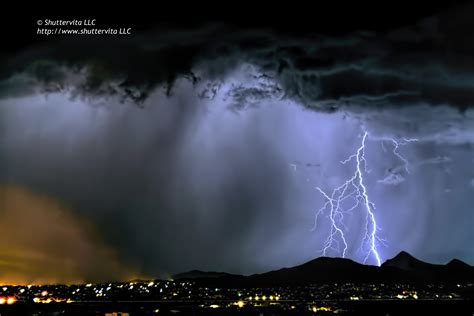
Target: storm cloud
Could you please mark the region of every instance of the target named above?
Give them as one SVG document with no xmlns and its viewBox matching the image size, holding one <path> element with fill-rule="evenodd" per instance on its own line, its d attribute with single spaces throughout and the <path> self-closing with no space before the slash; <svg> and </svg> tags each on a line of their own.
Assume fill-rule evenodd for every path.
<svg viewBox="0 0 474 316">
<path fill-rule="evenodd" d="M 430 262 L 446 262 L 455 257 L 474 263 L 472 196 L 474 127 L 474 57 L 471 6 L 461 6 L 406 27 L 383 32 L 356 31 L 337 37 L 307 33 L 295 34 L 261 28 L 247 29 L 212 23 L 195 28 L 160 28 L 120 38 L 55 38 L 2 59 L 0 65 L 0 182 L 13 184 L 26 191 L 61 200 L 76 217 L 87 218 L 107 251 L 111 250 L 117 279 L 135 273 L 163 277 L 190 269 L 217 270 L 239 273 L 253 273 L 300 263 L 318 256 L 328 230 L 327 217 L 312 231 L 316 212 L 326 201 L 315 189 L 316 185 L 330 191 L 352 174 L 354 165 L 340 163 L 359 148 L 363 131 L 368 131 L 366 181 L 386 245 L 380 248 L 384 260 L 404 249 Z M 356 213 L 348 215 L 349 258 L 362 261 L 359 245 L 364 218 Z M 82 264 L 70 279 L 107 278 L 110 271 L 93 270 Z M 393 139 L 403 142 L 407 138 L 417 138 L 397 149 L 409 165 L 409 169 L 394 151 Z M 74 220 L 58 224 L 75 230 Z M 104 259 L 102 245 L 95 257 Z M 7 190 L 3 199 L 8 200 L 14 194 Z M 51 249 L 39 249 L 45 257 Z M 30 202 L 28 212 L 36 212 Z"/>
<path fill-rule="evenodd" d="M 323 111 L 333 111 L 337 109 L 355 106 L 367 107 L 412 106 L 421 102 L 431 105 L 446 105 L 465 110 L 474 104 L 472 68 L 474 64 L 472 38 L 473 23 L 470 14 L 473 5 L 465 4 L 427 18 L 413 25 L 383 32 L 355 31 L 339 37 L 325 36 L 311 33 L 303 34 L 292 34 L 264 29 L 247 29 L 212 23 L 196 28 L 161 28 L 127 37 L 116 37 L 112 39 L 76 36 L 55 39 L 2 59 L 0 70 L 3 96 L 19 94 L 23 85 L 25 94 L 30 91 L 32 83 L 37 83 L 38 87 L 47 91 L 71 90 L 84 95 L 104 95 L 117 94 L 126 99 L 143 102 L 156 87 L 164 86 L 168 93 L 172 93 L 176 79 L 184 77 L 195 83 L 204 80 L 220 80 L 241 63 L 252 64 L 279 84 L 289 98 L 296 99 L 303 105 Z"/>
<path fill-rule="evenodd" d="M 132 268 L 119 261 L 115 252 L 106 245 L 85 218 L 80 218 L 60 202 L 43 195 L 34 193 L 16 186 L 1 186 L 0 191 L 2 217 L 0 235 L 3 242 L 0 250 L 1 282 L 5 284 L 37 284 L 43 282 L 61 282 L 65 283 L 95 281 L 106 281 L 120 279 L 128 279 L 139 276 Z"/>
<path fill-rule="evenodd" d="M 4 133 L 2 140 L 3 161 L 2 178 L 42 190 L 45 195 L 60 196 L 76 207 L 76 211 L 94 220 L 109 241 L 124 252 L 120 254 L 132 261 L 143 258 L 133 263 L 146 271 L 158 273 L 180 270 L 207 263 L 211 254 L 219 254 L 229 264 L 242 254 L 234 250 L 247 245 L 263 216 L 260 209 L 273 209 L 273 225 L 283 226 L 287 182 L 289 170 L 270 137 L 272 127 L 258 124 L 261 117 L 248 112 L 245 120 L 226 108 L 220 108 L 218 114 L 209 113 L 205 103 L 196 99 L 191 87 L 181 87 L 180 97 L 170 98 L 159 92 L 152 96 L 146 109 L 112 103 L 93 106 L 81 101 L 70 101 L 69 96 L 57 95 L 46 98 L 40 96 L 3 103 Z M 245 269 L 244 259 L 241 267 Z"/>
</svg>

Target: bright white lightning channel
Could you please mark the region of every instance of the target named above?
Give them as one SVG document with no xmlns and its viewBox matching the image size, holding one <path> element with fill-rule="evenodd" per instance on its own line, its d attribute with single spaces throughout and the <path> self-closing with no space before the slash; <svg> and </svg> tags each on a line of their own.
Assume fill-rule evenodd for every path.
<svg viewBox="0 0 474 316">
<path fill-rule="evenodd" d="M 373 257 L 377 265 L 381 266 L 381 259 L 377 246 L 384 241 L 379 237 L 378 233 L 380 229 L 377 224 L 375 213 L 375 204 L 370 201 L 364 181 L 364 175 L 368 172 L 367 167 L 367 162 L 365 156 L 365 148 L 369 132 L 365 131 L 360 146 L 355 153 L 340 163 L 345 164 L 355 160 L 355 170 L 352 176 L 340 186 L 336 188 L 329 194 L 319 187 L 315 187 L 327 200 L 324 205 L 316 212 L 314 228 L 316 229 L 319 217 L 324 213 L 328 213 L 328 217 L 330 221 L 330 232 L 321 251 L 324 257 L 331 250 L 335 251 L 341 254 L 343 258 L 346 256 L 348 245 L 344 232 L 347 228 L 344 223 L 344 215 L 350 213 L 360 206 L 365 214 L 365 228 L 364 235 L 361 246 L 361 250 L 365 252 L 364 264 L 371 257 Z M 389 139 L 379 139 L 380 141 L 391 141 L 394 147 L 392 153 L 402 161 L 404 165 L 404 169 L 408 172 L 408 162 L 397 150 L 400 145 L 404 145 L 410 142 L 416 141 L 416 139 L 404 139 L 401 143 L 391 138 Z M 348 207 L 344 207 L 347 200 L 353 200 L 355 203 Z"/>
</svg>

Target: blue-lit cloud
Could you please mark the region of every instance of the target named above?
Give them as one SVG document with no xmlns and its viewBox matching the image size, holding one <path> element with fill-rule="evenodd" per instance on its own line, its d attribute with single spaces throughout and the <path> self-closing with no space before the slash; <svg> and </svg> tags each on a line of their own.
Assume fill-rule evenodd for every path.
<svg viewBox="0 0 474 316">
<path fill-rule="evenodd" d="M 312 231 L 315 213 L 327 201 L 314 188 L 336 188 L 355 172 L 351 166 L 339 163 L 359 149 L 365 130 L 369 133 L 364 152 L 368 167 L 364 180 L 371 200 L 378 208 L 373 212 L 386 245 L 379 248 L 382 261 L 404 250 L 431 262 L 446 262 L 455 257 L 474 263 L 472 196 L 474 127 L 474 101 L 473 46 L 464 33 L 454 31 L 451 13 L 431 18 L 409 27 L 380 34 L 357 32 L 338 38 L 310 35 L 292 36 L 265 30 L 243 30 L 217 25 L 184 31 L 151 32 L 113 41 L 52 41 L 1 60 L 0 71 L 0 182 L 21 185 L 60 199 L 101 228 L 101 235 L 123 259 L 147 274 L 162 275 L 194 268 L 249 273 L 301 263 L 318 255 L 331 227 L 325 224 Z M 346 215 L 347 256 L 362 262 L 365 256 L 358 248 L 366 217 Z M 393 153 L 393 144 L 383 140 L 417 138 L 417 142 L 398 148 L 406 163 Z M 457 21 L 464 28 L 473 21 L 460 11 Z"/>
</svg>

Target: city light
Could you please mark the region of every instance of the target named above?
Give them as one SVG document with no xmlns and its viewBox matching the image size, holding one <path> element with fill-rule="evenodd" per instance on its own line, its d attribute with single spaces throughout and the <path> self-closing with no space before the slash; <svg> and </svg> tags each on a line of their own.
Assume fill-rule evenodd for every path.
<svg viewBox="0 0 474 316">
<path fill-rule="evenodd" d="M 129 283 L 95 284 L 91 286 L 81 285 L 35 285 L 30 288 L 23 286 L 8 286 L 8 295 L 0 296 L 0 305 L 23 304 L 57 304 L 93 302 L 98 303 L 112 301 L 119 301 L 132 295 L 134 300 L 141 301 L 181 302 L 185 304 L 200 301 L 209 303 L 200 303 L 196 308 L 213 309 L 228 309 L 236 308 L 240 309 L 265 308 L 272 306 L 278 309 L 289 311 L 295 309 L 301 311 L 305 309 L 312 313 L 337 312 L 336 306 L 316 306 L 315 302 L 344 300 L 346 298 L 351 301 L 390 300 L 396 299 L 405 300 L 442 300 L 463 298 L 464 289 L 474 287 L 474 285 L 464 284 L 459 288 L 456 284 L 448 288 L 442 288 L 426 285 L 415 286 L 408 284 L 380 284 L 376 286 L 369 284 L 340 283 L 331 285 L 317 285 L 311 284 L 295 287 L 290 285 L 284 286 L 261 288 L 221 288 L 217 290 L 203 286 L 197 282 L 167 282 L 155 280 L 152 288 L 148 287 L 151 281 L 135 282 L 132 290 L 129 289 Z M 155 311 L 154 307 L 149 312 Z"/>
<path fill-rule="evenodd" d="M 14 297 L 8 297 L 6 301 L 8 305 L 11 305 L 15 303 L 16 302 L 16 298 Z"/>
</svg>

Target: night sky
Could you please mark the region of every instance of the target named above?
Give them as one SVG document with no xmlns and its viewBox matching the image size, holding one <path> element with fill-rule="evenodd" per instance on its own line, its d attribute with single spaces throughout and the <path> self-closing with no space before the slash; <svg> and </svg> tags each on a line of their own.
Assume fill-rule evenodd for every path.
<svg viewBox="0 0 474 316">
<path fill-rule="evenodd" d="M 353 175 L 356 161 L 341 164 L 361 146 L 366 131 L 364 181 L 378 227 L 376 246 L 383 262 L 403 250 L 431 263 L 446 263 L 455 257 L 474 265 L 474 19 L 474 5 L 462 2 L 450 6 L 414 11 L 397 19 L 382 13 L 370 19 L 367 13 L 348 19 L 321 10 L 311 21 L 306 16 L 295 24 L 273 17 L 267 22 L 252 14 L 246 24 L 239 19 L 223 20 L 142 20 L 120 17 L 103 20 L 118 27 L 134 26 L 136 31 L 131 36 L 70 36 L 45 38 L 35 34 L 37 17 L 31 17 L 21 29 L 30 35 L 19 36 L 0 56 L 0 283 L 69 282 L 131 279 L 137 277 L 162 277 L 193 269 L 249 274 L 296 265 L 320 256 L 330 229 L 330 218 L 323 213 L 314 228 L 316 213 L 327 201 L 317 188 L 330 192 Z M 361 247 L 366 217 L 360 206 L 344 216 L 344 233 L 348 245 L 346 257 L 362 263 L 368 250 Z M 341 252 L 333 248 L 326 255 L 341 256 Z M 373 255 L 365 263 L 375 264 Z"/>
</svg>

